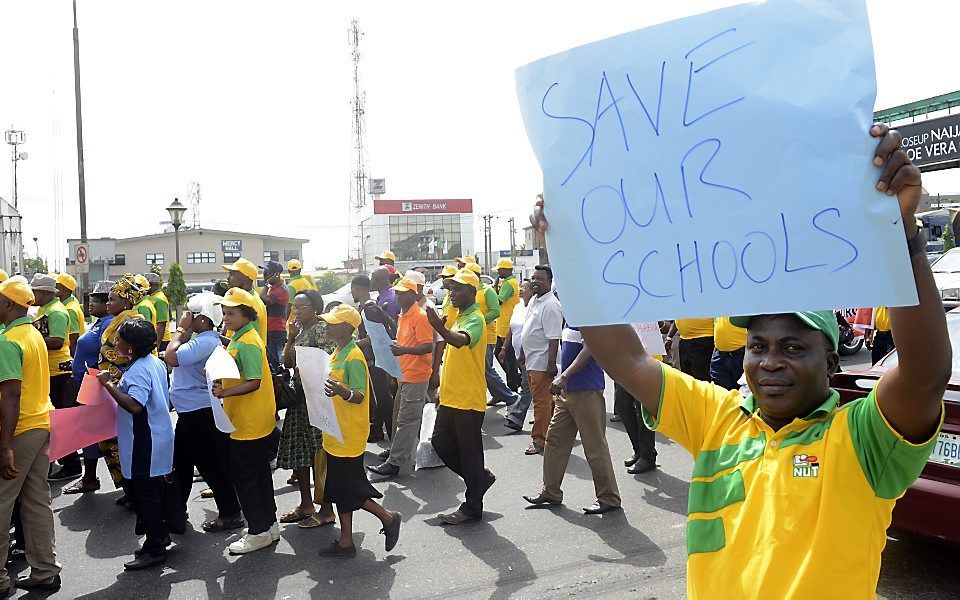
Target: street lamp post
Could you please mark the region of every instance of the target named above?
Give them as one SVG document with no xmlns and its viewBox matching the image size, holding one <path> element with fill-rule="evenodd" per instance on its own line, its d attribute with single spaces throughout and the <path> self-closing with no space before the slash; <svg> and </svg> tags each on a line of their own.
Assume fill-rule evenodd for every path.
<svg viewBox="0 0 960 600">
<path fill-rule="evenodd" d="M 180 264 L 179 230 L 183 223 L 183 217 L 186 211 L 186 207 L 179 202 L 178 198 L 175 198 L 173 203 L 166 208 L 170 218 L 171 224 L 174 228 L 175 232 L 175 260 L 177 264 Z"/>
</svg>

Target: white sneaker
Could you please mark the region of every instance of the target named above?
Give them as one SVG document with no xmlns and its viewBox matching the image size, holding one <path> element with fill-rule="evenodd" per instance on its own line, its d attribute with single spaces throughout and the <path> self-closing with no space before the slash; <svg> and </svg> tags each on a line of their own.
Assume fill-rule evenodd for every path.
<svg viewBox="0 0 960 600">
<path fill-rule="evenodd" d="M 279 524 L 280 523 L 275 521 L 271 526 L 268 532 L 270 534 L 272 542 L 278 542 L 281 538 Z"/>
<path fill-rule="evenodd" d="M 275 541 L 269 531 L 259 534 L 251 535 L 249 533 L 239 540 L 229 545 L 228 549 L 229 553 L 233 555 L 250 553 L 269 546 Z"/>
</svg>

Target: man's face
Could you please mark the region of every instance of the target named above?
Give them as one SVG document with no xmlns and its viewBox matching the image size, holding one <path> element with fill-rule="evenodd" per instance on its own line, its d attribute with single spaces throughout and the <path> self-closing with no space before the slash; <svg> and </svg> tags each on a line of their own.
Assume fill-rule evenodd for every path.
<svg viewBox="0 0 960 600">
<path fill-rule="evenodd" d="M 748 384 L 764 415 L 788 422 L 794 418 L 804 418 L 825 400 L 829 392 L 829 379 L 836 371 L 839 364 L 839 354 L 827 349 L 826 337 L 819 331 L 806 326 L 795 316 L 787 314 L 756 316 L 749 324 L 744 363 Z"/>
<path fill-rule="evenodd" d="M 357 303 L 361 302 L 362 296 L 364 296 L 363 292 L 369 293 L 370 291 L 355 284 L 351 284 L 351 295 L 354 302 Z"/>
<path fill-rule="evenodd" d="M 67 288 L 63 285 L 57 282 L 56 287 L 57 290 L 56 295 L 60 300 L 66 300 L 73 292 Z"/>
<path fill-rule="evenodd" d="M 530 286 L 531 284 L 531 291 L 538 296 L 542 295 L 550 291 L 552 281 L 545 271 L 539 270 L 535 270 L 531 277 Z"/>
<path fill-rule="evenodd" d="M 227 276 L 227 280 L 228 288 L 237 287 L 249 291 L 252 286 L 251 280 L 240 272 L 233 270 L 229 270 Z"/>
<path fill-rule="evenodd" d="M 11 315 L 15 303 L 7 297 L 0 294 L 0 322 L 5 322 Z"/>
<path fill-rule="evenodd" d="M 154 294 L 160 291 L 162 284 L 159 282 L 152 282 L 150 285 L 149 292 L 150 294 Z"/>
<path fill-rule="evenodd" d="M 275 285 L 279 282 L 279 277 L 282 271 L 274 270 L 272 271 L 268 271 L 264 273 L 264 278 L 265 282 Z"/>
<path fill-rule="evenodd" d="M 450 281 L 451 289 L 450 288 L 451 302 L 457 309 L 465 309 L 475 303 L 476 299 L 476 290 L 472 285 L 464 284 L 454 281 Z"/>
<path fill-rule="evenodd" d="M 41 307 L 45 305 L 51 301 L 54 297 L 54 293 L 49 291 L 38 290 L 34 290 L 35 300 L 36 305 Z"/>
<path fill-rule="evenodd" d="M 508 269 L 504 268 L 505 269 L 499 269 L 498 272 L 498 277 L 501 279 L 505 279 L 511 276 L 513 273 L 512 269 Z"/>
<path fill-rule="evenodd" d="M 92 294 L 89 296 L 88 309 L 90 315 L 98 318 L 106 315 L 108 311 L 107 306 L 107 297 L 101 294 Z"/>
<path fill-rule="evenodd" d="M 397 299 L 400 306 L 403 311 L 406 311 L 416 303 L 418 294 L 415 291 L 406 290 L 397 292 Z"/>
</svg>

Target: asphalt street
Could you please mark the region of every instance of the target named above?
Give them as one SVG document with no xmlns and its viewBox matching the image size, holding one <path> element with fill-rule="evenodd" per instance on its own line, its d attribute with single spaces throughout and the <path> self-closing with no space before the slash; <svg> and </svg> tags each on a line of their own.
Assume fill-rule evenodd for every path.
<svg viewBox="0 0 960 600">
<path fill-rule="evenodd" d="M 58 557 L 63 565 L 63 587 L 56 598 L 453 598 L 560 598 L 584 595 L 588 597 L 683 598 L 685 586 L 684 526 L 691 458 L 668 439 L 658 438 L 659 470 L 636 476 L 627 475 L 621 461 L 630 454 L 628 439 L 619 423 L 611 423 L 608 433 L 625 510 L 601 516 L 585 516 L 580 509 L 595 500 L 591 476 L 580 447 L 575 448 L 564 484 L 564 506 L 545 510 L 526 510 L 521 495 L 540 491 L 541 457 L 522 454 L 530 439 L 527 434 L 511 434 L 503 425 L 502 408 L 489 410 L 484 424 L 486 461 L 499 478 L 486 497 L 484 521 L 459 527 L 442 526 L 435 515 L 456 508 L 462 497 L 462 482 L 445 468 L 422 470 L 376 486 L 384 495 L 384 505 L 405 515 L 400 540 L 393 552 L 385 553 L 377 519 L 362 512 L 353 517 L 359 555 L 353 560 L 319 559 L 316 551 L 337 537 L 336 526 L 305 530 L 283 525 L 281 541 L 271 548 L 240 557 L 228 556 L 226 548 L 236 535 L 202 533 L 198 524 L 216 515 L 213 501 L 198 498 L 203 484 L 195 484 L 189 510 L 192 529 L 175 540 L 165 568 L 126 574 L 121 566 L 138 546 L 133 514 L 113 504 L 118 495 L 101 465 L 102 491 L 80 497 L 60 495 L 61 483 L 53 484 Z M 878 591 L 882 598 L 954 598 L 960 586 L 960 550 L 890 532 Z M 288 470 L 274 473 L 278 507 L 283 513 L 298 504 L 298 492 L 286 482 Z M 863 366 L 870 358 L 865 351 L 844 361 L 847 367 Z M 374 464 L 377 445 L 368 446 L 367 464 Z M 26 567 L 21 560 L 13 565 L 14 575 Z M 15 597 L 35 597 L 19 590 Z M 608 389 L 608 408 L 612 408 L 612 394 Z"/>
</svg>

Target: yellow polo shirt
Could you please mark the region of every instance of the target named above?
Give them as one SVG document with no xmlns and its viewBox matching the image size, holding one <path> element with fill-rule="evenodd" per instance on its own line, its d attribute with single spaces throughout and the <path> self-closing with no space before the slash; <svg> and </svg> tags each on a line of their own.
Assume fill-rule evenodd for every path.
<svg viewBox="0 0 960 600">
<path fill-rule="evenodd" d="M 32 324 L 32 320 L 28 315 L 14 320 L 0 335 L 0 382 L 18 378 L 21 382 L 20 411 L 14 435 L 36 428 L 50 429 L 49 411 L 53 409 L 49 399 L 50 375 L 47 356 L 48 352 L 42 336 Z"/>
<path fill-rule="evenodd" d="M 158 290 L 157 292 L 149 296 L 149 298 L 153 305 L 155 310 L 155 316 L 157 324 L 162 323 L 167 323 L 163 333 L 162 341 L 170 341 L 170 335 L 169 323 L 170 317 L 170 306 L 167 298 L 162 290 Z"/>
<path fill-rule="evenodd" d="M 661 363 L 663 379 L 659 409 L 656 420 L 643 408 L 643 417 L 648 427 L 674 440 L 693 455 L 694 463 L 688 497 L 687 550 L 687 591 L 689 598 L 818 598 L 827 590 L 832 598 L 863 598 L 875 596 L 883 549 L 894 503 L 920 475 L 938 435 L 919 445 L 908 442 L 891 427 L 881 413 L 874 393 L 838 408 L 839 394 L 834 390 L 816 410 L 774 432 L 760 417 L 756 400 L 691 377 Z"/>
<path fill-rule="evenodd" d="M 710 318 L 696 318 L 692 319 L 678 319 L 674 321 L 681 339 L 687 340 L 714 336 L 714 319 Z"/>
<path fill-rule="evenodd" d="M 746 343 L 747 331 L 745 328 L 737 327 L 731 324 L 728 317 L 724 317 L 714 319 L 714 327 L 713 332 L 715 349 L 726 352 L 732 352 L 745 347 Z"/>
<path fill-rule="evenodd" d="M 486 345 L 496 344 L 497 332 L 497 320 L 500 315 L 499 299 L 495 290 L 490 286 L 481 283 L 482 287 L 477 291 L 476 298 L 476 302 L 486 323 L 485 332 Z"/>
<path fill-rule="evenodd" d="M 63 304 L 67 310 L 70 318 L 69 322 L 68 335 L 82 335 L 86 332 L 85 321 L 85 316 L 79 301 L 76 297 L 71 295 Z"/>
<path fill-rule="evenodd" d="M 449 343 L 445 345 L 440 381 L 440 404 L 452 408 L 486 412 L 487 392 L 485 376 L 485 362 L 486 344 L 484 344 L 485 330 L 484 318 L 477 303 L 455 315 L 448 316 L 448 323 L 453 319 L 452 330 L 466 333 L 471 340 L 467 345 L 457 348 Z"/>
<path fill-rule="evenodd" d="M 248 394 L 224 398 L 223 408 L 237 430 L 230 434 L 231 438 L 239 440 L 251 440 L 264 438 L 274 430 L 276 408 L 272 378 L 267 359 L 264 343 L 258 335 L 253 322 L 249 322 L 233 334 L 227 350 L 237 363 L 242 380 L 226 379 L 221 382 L 225 389 L 238 385 L 243 381 L 258 379 L 261 381 L 259 389 Z"/>
<path fill-rule="evenodd" d="M 369 386 L 369 373 L 367 363 L 362 352 L 355 342 L 351 341 L 331 358 L 330 376 L 352 390 L 363 394 L 363 400 L 359 403 L 351 403 L 338 396 L 332 398 L 343 441 L 343 444 L 331 435 L 323 434 L 323 447 L 326 452 L 336 457 L 355 457 L 364 454 L 370 429 Z"/>
<path fill-rule="evenodd" d="M 287 286 L 291 302 L 297 293 L 310 289 L 316 291 L 317 289 L 316 285 L 311 281 L 301 275 L 289 278 Z"/>
<path fill-rule="evenodd" d="M 143 318 L 149 321 L 156 329 L 157 319 L 157 314 L 153 302 L 149 296 L 145 296 L 141 301 L 134 306 L 134 310 Z"/>
<path fill-rule="evenodd" d="M 53 376 L 62 375 L 73 371 L 61 371 L 58 365 L 71 359 L 69 348 L 69 324 L 70 318 L 67 310 L 59 299 L 54 299 L 39 309 L 38 313 L 33 321 L 34 326 L 38 329 L 42 337 L 49 337 L 62 338 L 65 342 L 59 350 L 47 350 L 49 375 Z"/>
<path fill-rule="evenodd" d="M 517 304 L 520 300 L 519 293 L 519 285 L 515 276 L 511 276 L 501 281 L 501 285 L 498 297 L 500 304 L 500 316 L 497 320 L 496 325 L 496 335 L 499 339 L 508 337 L 510 320 Z"/>
<path fill-rule="evenodd" d="M 877 332 L 891 331 L 889 316 L 887 307 L 876 307 L 874 310 L 874 325 Z"/>
</svg>

